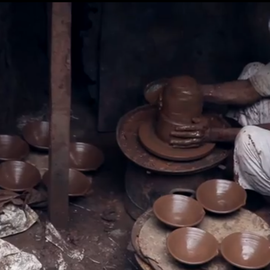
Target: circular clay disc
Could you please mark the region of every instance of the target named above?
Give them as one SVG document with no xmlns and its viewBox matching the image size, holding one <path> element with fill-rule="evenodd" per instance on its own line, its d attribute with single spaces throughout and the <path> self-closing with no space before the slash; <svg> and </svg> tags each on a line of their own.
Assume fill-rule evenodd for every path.
<svg viewBox="0 0 270 270">
<path fill-rule="evenodd" d="M 155 127 L 154 129 L 153 121 L 144 122 L 140 125 L 138 133 L 141 142 L 144 147 L 151 153 L 161 158 L 174 161 L 189 161 L 199 159 L 204 157 L 208 155 L 214 148 L 215 144 L 211 143 L 207 143 L 197 148 L 182 149 L 178 148 L 174 148 L 160 139 L 158 137 L 155 132 Z"/>
</svg>

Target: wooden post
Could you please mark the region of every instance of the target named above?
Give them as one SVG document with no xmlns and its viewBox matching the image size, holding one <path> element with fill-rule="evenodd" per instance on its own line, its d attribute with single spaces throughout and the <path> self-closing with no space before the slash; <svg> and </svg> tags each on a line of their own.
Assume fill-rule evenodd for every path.
<svg viewBox="0 0 270 270">
<path fill-rule="evenodd" d="M 50 131 L 50 146 L 49 163 L 50 177 L 51 181 L 49 185 L 49 213 L 50 219 L 54 226 L 61 228 L 65 228 L 68 223 L 68 182 L 69 160 L 70 125 L 71 88 L 71 6 L 71 2 L 53 2 L 51 9 L 51 51 L 50 56 L 51 60 L 50 67 L 51 106 Z"/>
</svg>

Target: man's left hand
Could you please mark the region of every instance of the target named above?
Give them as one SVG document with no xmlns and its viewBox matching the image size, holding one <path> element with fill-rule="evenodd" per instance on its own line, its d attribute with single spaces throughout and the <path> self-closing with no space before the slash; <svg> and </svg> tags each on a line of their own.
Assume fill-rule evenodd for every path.
<svg viewBox="0 0 270 270">
<path fill-rule="evenodd" d="M 170 142 L 170 145 L 175 148 L 193 148 L 201 146 L 207 140 L 209 132 L 209 128 L 203 124 L 202 124 L 200 119 L 196 118 L 193 118 L 191 124 L 181 125 L 182 126 L 177 126 L 175 130 L 171 132 L 171 137 L 173 137 Z"/>
</svg>

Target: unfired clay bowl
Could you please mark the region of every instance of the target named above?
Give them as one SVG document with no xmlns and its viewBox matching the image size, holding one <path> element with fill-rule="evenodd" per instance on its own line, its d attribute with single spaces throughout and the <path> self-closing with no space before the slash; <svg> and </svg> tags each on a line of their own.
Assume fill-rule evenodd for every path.
<svg viewBox="0 0 270 270">
<path fill-rule="evenodd" d="M 92 182 L 92 179 L 85 176 L 85 175 L 78 171 L 74 169 L 69 169 L 69 189 L 68 193 L 70 197 L 81 196 L 83 196 L 87 194 L 90 190 Z M 43 176 L 43 178 L 42 179 L 44 184 L 48 187 L 50 178 L 49 180 L 50 175 L 48 170 Z"/>
<path fill-rule="evenodd" d="M 0 186 L 1 188 L 13 191 L 22 191 L 33 188 L 34 187 L 40 182 L 41 178 L 41 177 L 40 173 L 38 169 L 32 165 L 26 162 L 20 161 L 9 161 L 2 163 L 0 166 Z"/>
<path fill-rule="evenodd" d="M 26 157 L 29 153 L 29 145 L 18 136 L 6 135 L 0 135 L 0 159 L 1 161 L 14 160 L 20 160 Z"/>
<path fill-rule="evenodd" d="M 167 248 L 170 254 L 178 261 L 185 264 L 194 265 L 199 265 L 208 262 L 218 255 L 218 250 L 219 246 L 218 242 L 215 237 L 211 234 L 205 231 L 198 228 L 190 227 L 181 228 L 174 231 L 170 233 L 167 239 Z"/>
<path fill-rule="evenodd" d="M 76 169 L 80 171 L 92 171 L 96 170 L 103 164 L 104 160 L 104 156 L 101 150 L 96 147 L 96 146 L 89 144 L 81 142 L 77 142 L 75 143 L 71 143 L 70 146 L 70 168 L 72 168 Z"/>
<path fill-rule="evenodd" d="M 181 195 L 175 194 L 172 194 L 163 196 L 156 200 L 153 206 L 153 210 L 155 215 L 160 221 L 169 226 L 176 228 L 186 227 L 190 226 L 194 226 L 200 223 L 203 219 L 205 215 L 205 212 L 202 206 L 195 200 L 189 197 Z"/>
<path fill-rule="evenodd" d="M 221 253 L 225 260 L 226 260 L 231 264 L 242 269 L 260 269 L 266 267 L 270 262 L 270 242 L 265 238 L 261 236 L 251 233 L 247 232 L 239 233 L 234 233 L 228 236 L 222 241 L 220 249 Z"/>
<path fill-rule="evenodd" d="M 43 121 L 37 121 L 33 122 L 30 122 L 25 125 L 22 131 L 23 136 L 26 141 L 32 146 L 38 149 L 45 150 L 49 148 L 50 141 L 49 128 L 49 122 Z"/>
<path fill-rule="evenodd" d="M 234 182 L 228 180 L 216 179 L 214 180 L 210 180 L 203 183 L 199 186 L 196 192 L 196 198 L 201 204 L 204 208 L 210 212 L 221 214 L 225 214 L 233 212 L 243 207 L 246 203 L 247 195 L 245 190 L 241 186 Z"/>
</svg>

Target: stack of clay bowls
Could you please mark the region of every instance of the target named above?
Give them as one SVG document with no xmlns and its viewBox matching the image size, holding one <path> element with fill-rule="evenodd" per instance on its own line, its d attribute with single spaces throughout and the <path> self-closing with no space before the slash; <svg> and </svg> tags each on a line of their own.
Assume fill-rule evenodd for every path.
<svg viewBox="0 0 270 270">
<path fill-rule="evenodd" d="M 82 172 L 96 171 L 104 162 L 104 157 L 102 151 L 93 145 L 81 142 L 74 142 L 70 144 L 70 153 L 69 186 L 69 197 L 78 196 L 83 196 L 88 194 L 91 188 L 92 179 L 86 176 Z M 23 137 L 32 147 L 45 152 L 49 151 L 50 140 L 50 136 L 49 132 L 50 128 L 49 122 L 45 121 L 37 121 L 26 124 L 23 130 Z M 50 178 L 50 172 L 48 171 L 43 174 L 42 180 L 46 187 L 49 188 Z"/>
<path fill-rule="evenodd" d="M 44 184 L 48 186 L 50 178 L 50 174 L 48 171 L 41 177 L 40 171 L 33 165 L 26 161 L 28 155 L 30 151 L 29 145 L 33 148 L 39 150 L 41 155 L 47 155 L 49 148 L 50 141 L 49 128 L 49 122 L 43 121 L 28 122 L 23 128 L 22 133 L 24 140 L 18 136 L 4 135 L 0 135 L 0 161 L 2 162 L 0 165 L 0 187 L 4 189 L 18 192 L 28 190 L 33 188 L 40 183 L 42 178 Z M 89 193 L 91 187 L 92 179 L 84 175 L 82 172 L 95 171 L 101 166 L 104 161 L 103 153 L 96 147 L 90 144 L 80 142 L 70 143 L 70 158 L 69 181 L 69 196 L 83 196 Z"/>
<path fill-rule="evenodd" d="M 171 192 L 172 194 L 163 196 L 156 200 L 153 207 L 153 211 L 156 217 L 159 221 L 173 229 L 167 239 L 167 248 L 172 257 L 183 264 L 190 265 L 200 265 L 209 262 L 218 255 L 221 254 L 225 260 L 234 266 L 244 269 L 260 269 L 266 266 L 270 263 L 270 242 L 263 237 L 247 232 L 241 232 L 230 234 L 219 244 L 215 237 L 210 233 L 195 227 L 201 223 L 206 214 L 225 215 L 238 210 L 245 205 L 247 196 L 245 190 L 236 183 L 231 181 L 215 179 L 207 181 L 200 185 L 196 191 L 179 189 Z M 190 196 L 180 195 L 188 192 Z"/>
<path fill-rule="evenodd" d="M 29 147 L 27 143 L 22 139 L 18 136 L 14 135 L 0 135 L 0 162 L 1 160 L 0 169 L 0 187 L 4 189 L 18 192 L 33 188 L 35 186 L 40 182 L 41 176 L 37 168 L 30 164 L 21 160 L 25 159 L 29 153 Z"/>
</svg>

